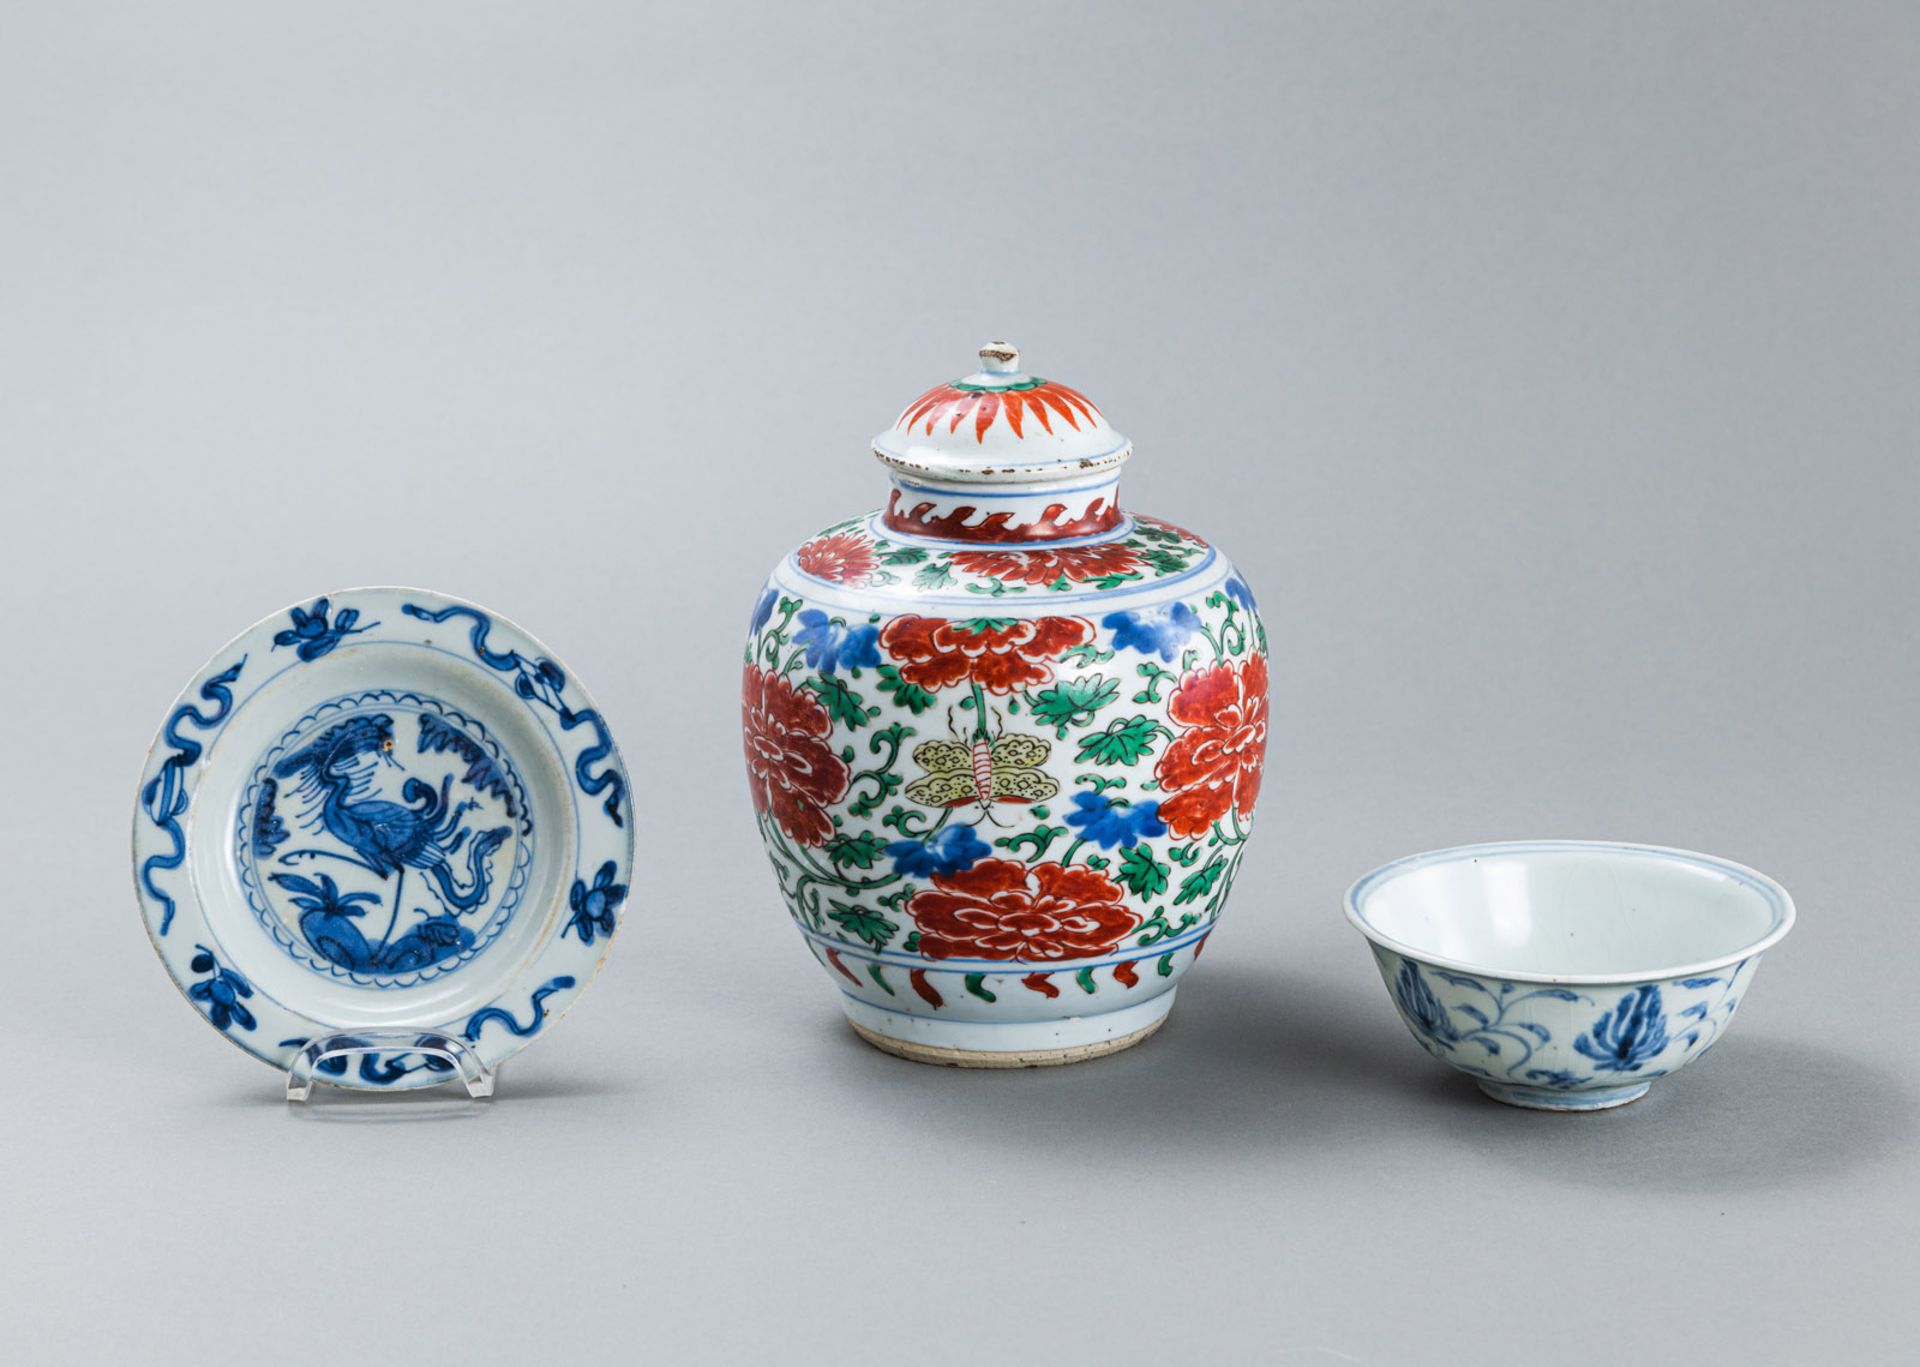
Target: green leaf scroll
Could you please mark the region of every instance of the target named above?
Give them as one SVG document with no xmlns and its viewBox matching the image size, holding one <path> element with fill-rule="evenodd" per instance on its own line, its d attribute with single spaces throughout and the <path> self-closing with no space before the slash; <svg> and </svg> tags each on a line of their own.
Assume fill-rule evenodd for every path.
<svg viewBox="0 0 1920 1367">
<path fill-rule="evenodd" d="M 847 932 L 856 936 L 877 949 L 884 949 L 899 928 L 898 924 L 876 911 L 830 899 L 833 910 L 828 913 L 830 919 L 842 926 Z"/>
<path fill-rule="evenodd" d="M 1201 869 L 1188 875 L 1182 881 L 1179 892 L 1175 898 L 1175 905 L 1185 905 L 1208 894 L 1227 868 L 1227 860 L 1217 855 Z"/>
<path fill-rule="evenodd" d="M 1135 894 L 1148 901 L 1169 887 L 1170 867 L 1156 859 L 1145 843 L 1123 849 L 1120 853 L 1119 881 Z"/>
<path fill-rule="evenodd" d="M 882 692 L 894 695 L 895 700 L 916 716 L 923 714 L 936 701 L 931 693 L 917 685 L 903 679 L 895 666 L 884 664 L 877 669 L 880 677 L 879 687 Z"/>
<path fill-rule="evenodd" d="M 872 869 L 886 851 L 886 843 L 871 831 L 862 831 L 856 835 L 841 835 L 828 842 L 823 851 L 836 867 L 852 867 L 864 870 Z"/>
<path fill-rule="evenodd" d="M 1137 715 L 1113 721 L 1105 731 L 1082 737 L 1076 758 L 1080 762 L 1101 765 L 1132 765 L 1150 753 L 1159 724 L 1149 716 Z"/>
<path fill-rule="evenodd" d="M 853 730 L 869 724 L 870 716 L 863 699 L 843 680 L 834 675 L 820 674 L 806 681 L 805 686 L 816 693 L 832 718 Z"/>
<path fill-rule="evenodd" d="M 1059 681 L 1031 698 L 1032 715 L 1042 723 L 1055 728 L 1057 737 L 1064 740 L 1069 727 L 1089 724 L 1098 710 L 1116 700 L 1120 681 L 1096 674 Z"/>
</svg>

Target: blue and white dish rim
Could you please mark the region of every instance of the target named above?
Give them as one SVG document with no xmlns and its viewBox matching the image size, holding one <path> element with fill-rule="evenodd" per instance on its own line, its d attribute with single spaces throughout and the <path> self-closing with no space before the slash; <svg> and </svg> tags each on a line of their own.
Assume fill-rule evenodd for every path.
<svg viewBox="0 0 1920 1367">
<path fill-rule="evenodd" d="M 386 585 L 343 589 L 289 605 L 240 632 L 201 666 L 171 704 L 143 763 L 132 831 L 133 879 L 145 929 L 156 953 L 189 1004 L 234 1045 L 274 1067 L 287 1068 L 310 1037 L 379 1033 L 384 1039 L 437 1033 L 463 1039 L 490 1069 L 549 1031 L 596 975 L 611 947 L 633 879 L 635 835 L 631 783 L 604 715 L 587 691 L 533 634 L 493 610 L 436 590 Z M 486 700 L 492 723 L 445 708 L 442 715 L 468 723 L 517 785 L 522 779 L 488 735 L 489 726 L 506 720 L 548 755 L 524 777 L 544 777 L 538 795 L 550 811 L 565 810 L 562 845 L 550 851 L 542 906 L 528 906 L 528 928 L 502 970 L 481 976 L 498 990 L 443 1001 L 447 1017 L 423 1023 L 417 1011 L 341 1012 L 337 993 L 322 1010 L 314 987 L 279 992 L 238 967 L 228 941 L 250 930 L 240 916 L 242 887 L 209 889 L 200 870 L 222 859 L 221 843 L 248 838 L 225 814 L 200 811 L 203 786 L 223 758 L 212 792 L 223 795 L 255 762 L 244 750 L 222 758 L 218 747 L 231 731 L 242 746 L 288 725 L 276 709 L 293 698 L 337 688 L 357 702 L 379 695 L 399 701 L 405 689 L 378 671 L 350 668 L 327 680 L 326 671 L 380 646 L 428 648 L 419 657 L 442 660 L 455 693 Z M 449 1080 L 453 1067 L 443 1059 L 396 1047 L 322 1064 L 318 1079 L 344 1086 L 394 1091 Z M 246 707 L 279 683 L 270 707 L 249 719 Z M 530 836 L 533 814 L 526 790 L 515 789 Z M 273 959 L 280 988 L 299 976 Z M 406 987 L 405 970 L 382 966 L 391 984 Z M 249 944 L 241 957 L 263 954 L 260 944 Z M 254 771 L 245 801 L 261 782 Z"/>
</svg>

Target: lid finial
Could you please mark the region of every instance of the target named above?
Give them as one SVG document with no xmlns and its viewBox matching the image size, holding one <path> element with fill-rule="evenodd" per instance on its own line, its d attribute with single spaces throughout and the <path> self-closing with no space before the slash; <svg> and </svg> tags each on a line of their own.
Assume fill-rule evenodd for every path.
<svg viewBox="0 0 1920 1367">
<path fill-rule="evenodd" d="M 983 372 L 990 374 L 1010 374 L 1019 372 L 1019 353 L 1017 348 L 1010 343 L 995 341 L 984 345 L 978 350 Z"/>
</svg>

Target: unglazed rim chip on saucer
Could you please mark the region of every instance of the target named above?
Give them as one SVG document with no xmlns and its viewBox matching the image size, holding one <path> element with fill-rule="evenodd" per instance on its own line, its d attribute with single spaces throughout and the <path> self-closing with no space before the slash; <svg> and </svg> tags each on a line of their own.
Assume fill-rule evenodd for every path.
<svg viewBox="0 0 1920 1367">
<path fill-rule="evenodd" d="M 236 637 L 203 667 L 169 711 L 145 763 L 133 825 L 133 871 L 144 922 L 156 952 L 190 1003 L 229 1041 L 283 1070 L 310 1041 L 362 1032 L 401 1044 L 322 1067 L 321 1080 L 352 1087 L 400 1089 L 447 1081 L 451 1066 L 443 1056 L 402 1048 L 409 1033 L 460 1040 L 489 1070 L 552 1028 L 605 960 L 631 881 L 633 838 L 630 786 L 606 723 L 583 687 L 530 634 L 486 609 L 438 593 L 401 587 L 338 591 L 273 615 Z"/>
</svg>

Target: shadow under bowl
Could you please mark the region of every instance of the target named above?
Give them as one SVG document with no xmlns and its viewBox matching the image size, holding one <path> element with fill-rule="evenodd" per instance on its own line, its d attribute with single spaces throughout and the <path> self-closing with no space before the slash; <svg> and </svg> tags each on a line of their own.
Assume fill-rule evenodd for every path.
<svg viewBox="0 0 1920 1367">
<path fill-rule="evenodd" d="M 1370 945 L 1397 1010 L 1422 1048 L 1475 1080 L 1485 1094 L 1506 1104 L 1559 1111 L 1601 1110 L 1629 1103 L 1716 1043 L 1746 993 L 1762 953 L 1784 937 L 1796 917 L 1790 896 L 1776 882 L 1746 867 L 1705 854 L 1646 845 L 1557 840 L 1463 846 L 1405 857 L 1362 876 L 1346 894 L 1346 914 Z"/>
</svg>

